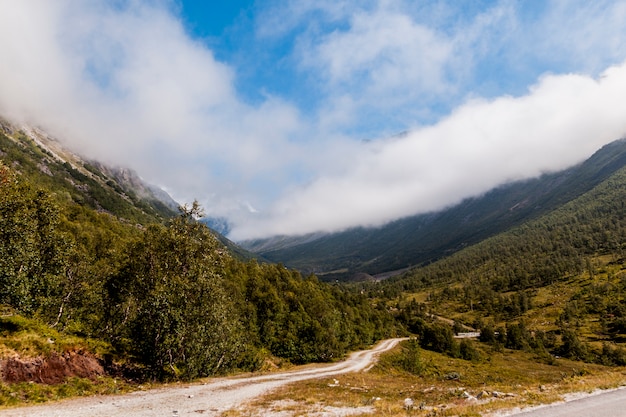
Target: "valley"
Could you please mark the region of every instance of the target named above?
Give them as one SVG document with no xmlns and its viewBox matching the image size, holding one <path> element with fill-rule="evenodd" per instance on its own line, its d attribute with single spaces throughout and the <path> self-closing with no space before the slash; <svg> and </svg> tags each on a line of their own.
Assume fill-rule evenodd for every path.
<svg viewBox="0 0 626 417">
<path fill-rule="evenodd" d="M 51 404 L 40 409 L 44 416 L 58 411 L 112 414 L 128 403 L 127 415 L 153 415 L 187 395 L 174 411 L 236 417 L 277 409 L 293 414 L 324 409 L 354 409 L 363 415 L 406 415 L 405 400 L 411 398 L 414 415 L 476 415 L 558 401 L 566 393 L 623 386 L 626 363 L 626 268 L 624 258 L 626 235 L 626 142 L 622 140 L 607 145 L 582 164 L 529 181 L 509 184 L 440 212 L 403 219 L 377 229 L 360 229 L 333 235 L 322 234 L 245 243 L 245 249 L 200 222 L 202 207 L 196 202 L 173 211 L 171 200 L 144 184 L 132 172 L 107 167 L 48 144 L 45 133 L 4 123 L 0 141 L 1 198 L 0 337 L 3 415 L 23 415 L 22 407 L 79 396 L 112 395 Z M 51 383 L 38 378 L 50 361 L 84 355 L 99 370 L 93 374 L 68 373 Z M 380 361 L 365 373 L 363 364 L 346 368 L 343 359 L 351 352 L 390 338 L 408 338 L 380 356 Z M 215 392 L 246 372 L 254 372 L 248 382 L 232 393 L 240 402 L 215 405 Z M 25 363 L 20 381 L 6 379 L 13 363 Z M 273 263 L 273 256 L 299 253 L 290 264 Z M 294 365 L 316 363 L 315 371 L 290 371 Z M 480 333 L 478 338 L 460 338 L 455 335 L 470 328 Z M 198 385 L 175 386 L 208 377 L 224 378 Z M 169 385 L 152 398 L 144 387 Z"/>
</svg>

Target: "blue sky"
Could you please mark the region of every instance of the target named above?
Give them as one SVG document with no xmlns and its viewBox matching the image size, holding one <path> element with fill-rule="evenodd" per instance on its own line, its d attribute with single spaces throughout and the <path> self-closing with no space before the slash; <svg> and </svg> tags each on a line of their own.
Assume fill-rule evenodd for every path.
<svg viewBox="0 0 626 417">
<path fill-rule="evenodd" d="M 9 119 L 42 127 L 85 156 L 136 169 L 143 178 L 167 189 L 180 203 L 199 199 L 209 215 L 227 218 L 233 224 L 232 239 L 338 230 L 361 225 L 376 226 L 400 217 L 440 209 L 509 181 L 528 178 L 578 163 L 603 145 L 626 134 L 626 112 L 622 104 L 626 91 L 626 0 L 476 1 L 436 0 L 279 0 L 214 2 L 182 0 L 55 0 L 0 0 L 0 113 Z"/>
<path fill-rule="evenodd" d="M 407 98 L 408 102 L 417 104 L 408 114 L 399 114 L 394 105 L 390 111 L 370 104 L 361 107 L 368 117 L 342 127 L 347 132 L 367 139 L 399 133 L 412 125 L 431 124 L 448 114 L 470 96 L 493 98 L 502 95 L 522 95 L 542 74 L 580 72 L 597 76 L 620 55 L 601 51 L 590 59 L 584 54 L 579 55 L 575 36 L 572 40 L 553 38 L 561 52 L 532 47 L 533 43 L 539 45 L 557 31 L 553 24 L 567 24 L 551 18 L 551 14 L 563 13 L 562 20 L 567 21 L 568 10 L 605 12 L 618 3 L 609 1 L 598 7 L 568 7 L 565 2 L 476 0 L 472 1 L 396 1 L 338 1 L 346 11 L 336 12 L 332 2 L 286 1 L 235 1 L 217 5 L 210 2 L 194 0 L 181 0 L 174 5 L 191 37 L 206 43 L 218 59 L 231 65 L 237 73 L 235 84 L 242 99 L 257 104 L 268 94 L 278 96 L 296 104 L 301 111 L 314 113 L 326 104 L 328 97 L 323 86 L 327 80 L 320 77 L 319 69 L 298 61 L 298 43 L 319 41 L 337 34 L 348 34 L 355 29 L 357 12 L 374 17 L 384 8 L 410 19 L 413 25 L 422 25 L 444 38 L 462 38 L 465 32 L 477 38 L 467 40 L 470 56 L 464 57 L 452 68 L 438 68 L 447 88 L 444 94 L 432 94 L 421 99 Z M 356 69 L 349 74 L 352 79 L 343 79 L 335 86 L 352 93 L 373 80 L 366 67 L 361 72 Z M 393 42 L 381 48 L 380 57 L 371 57 L 369 64 L 393 54 Z M 573 18 L 569 29 L 574 30 L 578 21 Z M 470 33 L 482 23 L 481 33 Z M 272 26 L 274 19 L 281 21 L 283 25 Z M 464 70 L 465 59 L 470 61 Z"/>
</svg>

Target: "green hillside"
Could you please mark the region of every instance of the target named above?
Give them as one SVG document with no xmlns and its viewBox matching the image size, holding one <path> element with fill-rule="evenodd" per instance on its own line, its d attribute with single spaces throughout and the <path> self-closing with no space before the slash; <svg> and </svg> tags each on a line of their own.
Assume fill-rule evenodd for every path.
<svg viewBox="0 0 626 417">
<path fill-rule="evenodd" d="M 431 323 L 433 315 L 447 317 L 481 331 L 481 341 L 497 347 L 533 351 L 539 359 L 551 362 L 557 356 L 597 363 L 626 365 L 626 350 L 622 347 L 626 339 L 626 268 L 625 261 L 626 237 L 626 167 L 619 170 L 588 192 L 549 213 L 474 245 L 436 262 L 383 282 L 364 285 L 371 295 L 395 301 L 399 318 L 413 332 L 422 336 L 425 346 L 453 354 L 459 354 L 446 332 Z"/>
<path fill-rule="evenodd" d="M 50 329 L 50 333 L 85 340 L 72 345 L 81 351 L 89 350 L 87 340 L 95 340 L 100 350 L 91 354 L 108 367 L 155 379 L 192 378 L 237 370 L 254 370 L 264 367 L 267 360 L 300 363 L 335 360 L 351 349 L 366 345 L 396 332 L 396 327 L 384 306 L 374 304 L 357 292 L 324 284 L 281 266 L 240 260 L 245 253 L 234 254 L 204 225 L 195 220 L 202 210 L 196 203 L 174 214 L 163 201 L 136 192 L 138 184 L 132 186 L 109 174 L 99 164 L 85 162 L 75 155 L 44 146 L 22 131 L 4 123 L 0 138 L 0 306 L 8 317 L 24 318 L 38 324 L 29 326 L 34 329 Z M 27 349 L 15 350 L 22 328 L 6 322 L 2 327 L 1 352 L 25 360 L 35 357 L 49 358 L 72 354 L 67 344 L 49 345 L 36 343 Z M 41 335 L 42 341 L 61 338 Z"/>
<path fill-rule="evenodd" d="M 140 188 L 113 176 L 111 170 L 107 173 L 103 172 L 101 163 L 85 161 L 70 153 L 59 155 L 53 151 L 37 144 L 33 139 L 4 121 L 0 126 L 5 130 L 0 135 L 0 161 L 24 178 L 33 183 L 54 193 L 55 200 L 64 205 L 74 204 L 101 212 L 106 212 L 130 222 L 144 224 L 165 219 L 176 214 L 176 209 L 167 204 L 145 188 L 141 188 L 143 196 L 137 195 Z"/>
<path fill-rule="evenodd" d="M 350 279 L 359 273 L 373 275 L 428 263 L 451 254 L 459 250 L 549 212 L 587 192 L 626 165 L 626 141 L 620 140 L 603 147 L 585 162 L 562 172 L 546 174 L 539 178 L 505 185 L 476 198 L 468 199 L 453 207 L 439 212 L 420 215 L 399 220 L 378 228 L 358 228 L 335 234 L 285 238 L 276 238 L 243 243 L 245 247 L 275 262 L 280 262 L 303 271 L 318 273 L 323 280 Z"/>
</svg>

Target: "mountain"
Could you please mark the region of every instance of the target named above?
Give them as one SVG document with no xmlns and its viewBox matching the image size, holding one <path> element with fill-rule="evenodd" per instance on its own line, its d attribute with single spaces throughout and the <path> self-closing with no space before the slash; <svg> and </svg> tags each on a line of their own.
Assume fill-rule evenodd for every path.
<svg viewBox="0 0 626 417">
<path fill-rule="evenodd" d="M 333 361 L 351 351 L 402 331 L 388 311 L 378 307 L 358 291 L 319 282 L 315 277 L 305 277 L 283 266 L 249 260 L 234 244 L 196 220 L 203 211 L 197 202 L 174 213 L 169 204 L 129 170 L 110 168 L 71 153 L 41 130 L 2 121 L 0 131 L 0 309 L 3 319 L 0 323 L 0 361 L 9 359 L 30 369 L 20 381 L 43 382 L 39 376 L 50 358 L 87 357 L 103 365 L 99 372 L 127 373 L 135 380 L 187 380 L 212 375 L 257 370 L 269 363 L 290 362 Z M 61 334 L 74 338 L 69 343 L 62 342 Z M 86 343 L 75 342 L 77 336 Z"/>
<path fill-rule="evenodd" d="M 203 217 L 200 221 L 206 225 L 211 229 L 223 235 L 228 235 L 231 229 L 231 226 L 227 219 L 223 217 Z"/>
<path fill-rule="evenodd" d="M 59 197 L 131 221 L 143 224 L 177 215 L 177 203 L 164 191 L 146 183 L 131 169 L 109 167 L 97 161 L 89 161 L 65 148 L 59 141 L 40 129 L 24 125 L 18 126 L 0 118 L 0 160 L 34 181 L 54 190 Z"/>
<path fill-rule="evenodd" d="M 274 262 L 280 262 L 306 273 L 315 273 L 323 279 L 370 279 L 373 275 L 387 276 L 410 267 L 429 263 L 516 226 L 550 212 L 594 188 L 626 164 L 626 140 L 622 139 L 606 145 L 584 162 L 561 172 L 545 174 L 539 178 L 511 183 L 494 189 L 481 196 L 467 199 L 456 205 L 445 210 L 403 218 L 378 228 L 356 228 L 334 234 L 310 234 L 305 236 L 291 237 L 282 236 L 265 239 L 241 242 L 242 246 Z"/>
<path fill-rule="evenodd" d="M 154 222 L 161 222 L 178 214 L 179 204 L 165 191 L 142 180 L 138 174 L 131 169 L 119 167 L 112 167 L 95 160 L 89 161 L 65 148 L 59 141 L 40 129 L 29 126 L 18 126 L 0 118 L 0 162 L 13 167 L 39 184 L 44 184 L 58 194 L 63 194 L 67 200 L 99 211 L 108 213 L 125 220 L 145 225 Z M 228 239 L 224 235 L 228 230 L 228 223 L 222 219 L 203 219 L 199 220 L 207 225 L 215 236 L 233 255 L 242 260 L 256 259 L 264 261 L 262 257 L 247 251 Z"/>
</svg>

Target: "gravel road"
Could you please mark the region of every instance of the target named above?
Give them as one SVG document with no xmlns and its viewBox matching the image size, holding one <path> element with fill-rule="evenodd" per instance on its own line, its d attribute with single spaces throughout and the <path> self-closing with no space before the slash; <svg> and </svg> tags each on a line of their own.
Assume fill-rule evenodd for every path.
<svg viewBox="0 0 626 417">
<path fill-rule="evenodd" d="M 101 417 L 122 416 L 126 417 L 171 416 L 218 416 L 223 412 L 238 406 L 269 391 L 290 383 L 310 379 L 328 377 L 344 373 L 364 371 L 370 368 L 374 363 L 378 354 L 391 349 L 403 339 L 390 339 L 381 342 L 372 349 L 352 353 L 347 360 L 334 364 L 309 366 L 293 371 L 256 376 L 215 379 L 203 384 L 191 384 L 184 386 L 169 387 L 117 396 L 97 396 L 69 400 L 39 406 L 0 410 L 0 417 Z"/>
</svg>

